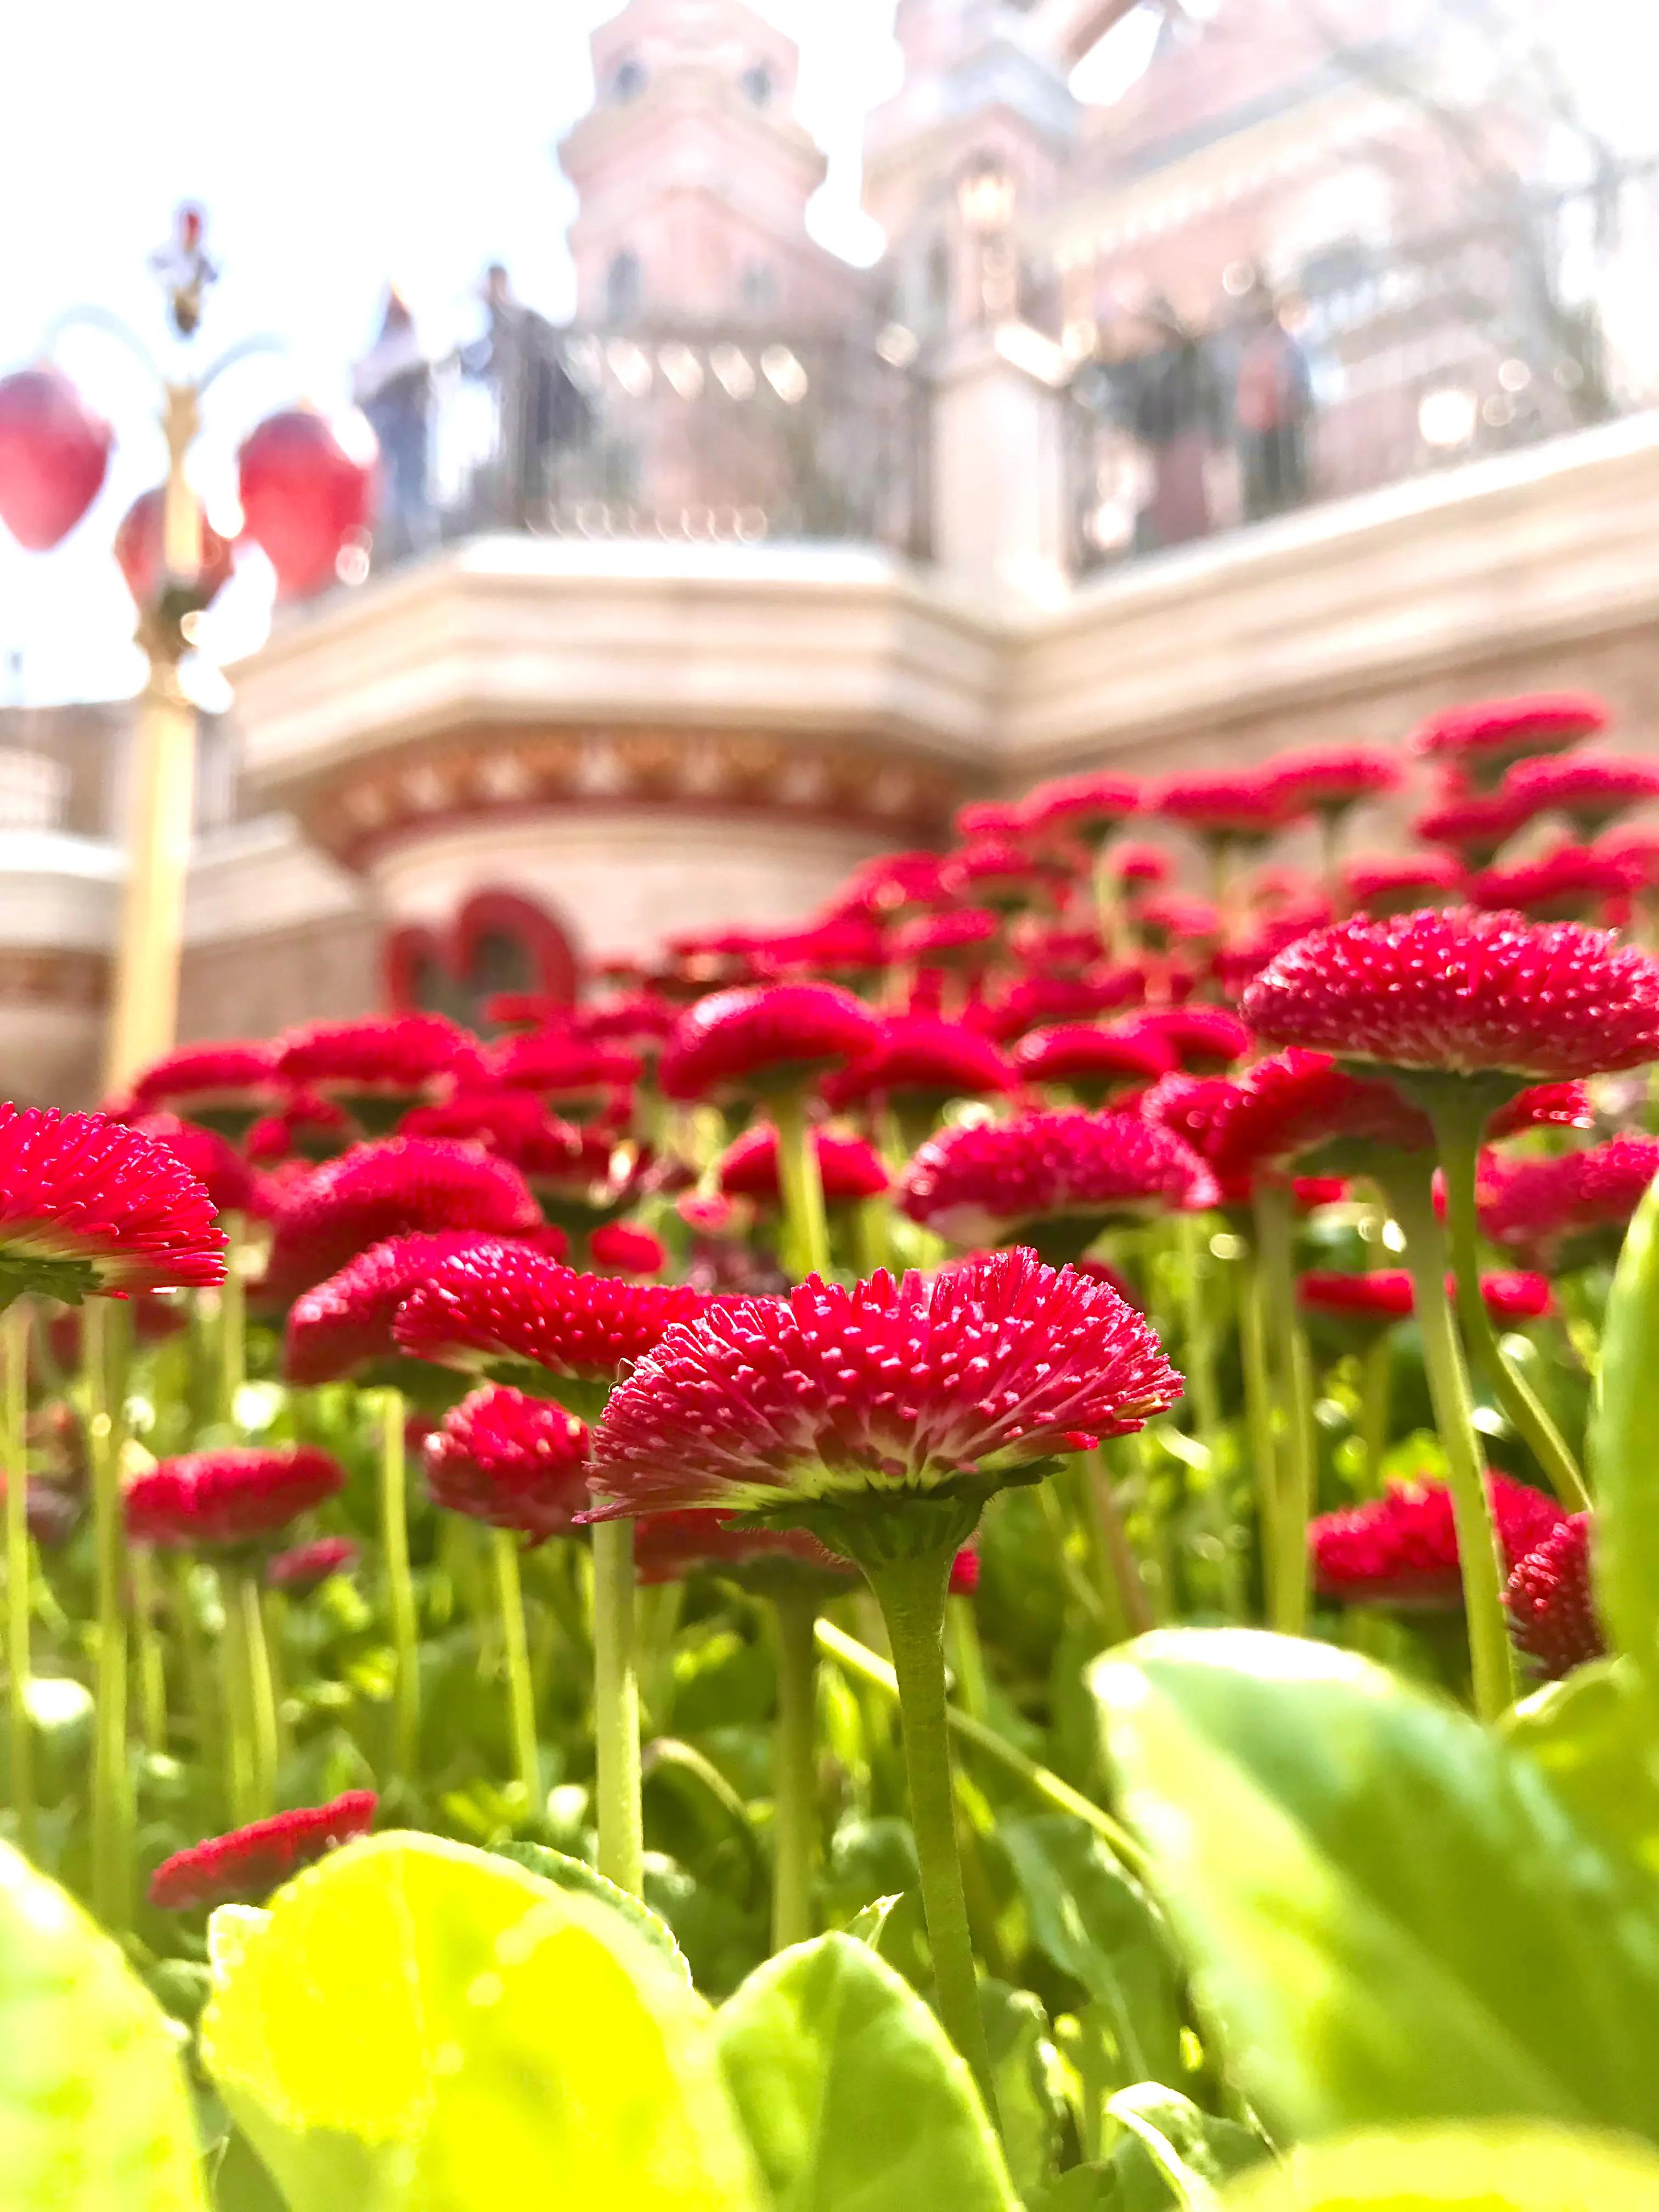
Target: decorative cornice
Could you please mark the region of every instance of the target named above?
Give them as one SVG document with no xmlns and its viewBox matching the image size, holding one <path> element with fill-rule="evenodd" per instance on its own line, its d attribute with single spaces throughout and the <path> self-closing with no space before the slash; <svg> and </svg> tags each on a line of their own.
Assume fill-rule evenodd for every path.
<svg viewBox="0 0 1659 2212">
<path fill-rule="evenodd" d="M 508 726 L 467 728 L 335 775 L 313 793 L 303 817 L 308 836 L 338 860 L 357 868 L 384 842 L 462 819 L 535 810 L 647 808 L 719 815 L 756 812 L 875 827 L 897 839 L 925 838 L 942 833 L 963 790 L 958 779 L 937 764 L 859 744 L 834 745 L 756 732 L 671 729 L 568 729 Z"/>
<path fill-rule="evenodd" d="M 47 1005 L 66 1012 L 101 1010 L 107 1001 L 110 963 L 105 956 L 93 952 L 64 949 L 0 947 L 0 1005 Z"/>
</svg>

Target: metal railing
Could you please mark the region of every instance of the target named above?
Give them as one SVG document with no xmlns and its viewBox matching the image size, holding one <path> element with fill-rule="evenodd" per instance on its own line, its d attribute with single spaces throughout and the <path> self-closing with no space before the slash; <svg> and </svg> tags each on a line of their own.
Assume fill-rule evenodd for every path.
<svg viewBox="0 0 1659 2212">
<path fill-rule="evenodd" d="M 926 394 L 921 382 L 879 352 L 874 337 L 707 328 L 612 330 L 554 325 L 520 312 L 478 343 L 434 365 L 413 394 L 368 408 L 382 441 L 384 494 L 373 560 L 381 568 L 439 543 L 491 528 L 586 539 L 653 538 L 739 543 L 832 539 L 878 544 L 918 558 L 927 552 Z"/>
</svg>

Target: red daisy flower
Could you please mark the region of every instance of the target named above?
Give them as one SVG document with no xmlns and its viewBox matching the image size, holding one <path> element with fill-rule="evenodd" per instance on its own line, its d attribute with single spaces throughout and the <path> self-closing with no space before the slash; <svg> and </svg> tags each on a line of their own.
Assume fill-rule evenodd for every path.
<svg viewBox="0 0 1659 2212">
<path fill-rule="evenodd" d="M 1336 1154 L 1328 1164 L 1337 1172 L 1350 1164 L 1364 1169 L 1368 1153 L 1377 1146 L 1405 1152 L 1432 1148 L 1433 1131 L 1425 1114 L 1406 1102 L 1389 1082 L 1351 1074 L 1327 1054 L 1292 1049 L 1251 1066 L 1216 1120 L 1205 1154 L 1224 1184 L 1249 1179 L 1263 1169 L 1283 1169 L 1310 1152 Z M 1358 1156 L 1351 1164 L 1336 1151 L 1353 1147 Z"/>
<path fill-rule="evenodd" d="M 1011 840 L 1018 837 L 1023 829 L 1020 808 L 1009 801 L 995 800 L 970 801 L 957 809 L 952 819 L 955 834 L 963 841 Z"/>
<path fill-rule="evenodd" d="M 1469 885 L 1470 902 L 1486 910 L 1516 910 L 1538 921 L 1598 918 L 1620 923 L 1628 919 L 1632 894 L 1642 880 L 1642 870 L 1630 863 L 1582 847 L 1563 847 L 1542 858 L 1504 868 L 1493 867 L 1476 874 Z"/>
<path fill-rule="evenodd" d="M 757 954 L 757 965 L 769 980 L 807 976 L 858 982 L 879 975 L 887 967 L 889 957 L 884 933 L 873 922 L 855 917 L 844 917 L 820 921 L 803 929 L 781 933 L 763 941 Z"/>
<path fill-rule="evenodd" d="M 1215 1180 L 1197 1153 L 1169 1129 L 1126 1114 L 1097 1115 L 1072 1110 L 1024 1114 L 1005 1123 L 960 1126 L 940 1133 L 919 1149 L 904 1172 L 897 1198 L 902 1212 L 960 1247 L 988 1246 L 1015 1241 L 1074 1243 L 1079 1252 L 1108 1222 L 1146 1219 L 1172 1211 L 1202 1209 L 1218 1202 Z"/>
<path fill-rule="evenodd" d="M 628 1364 L 650 1350 L 670 1325 L 702 1313 L 708 1300 L 690 1287 L 634 1282 L 574 1271 L 511 1243 L 478 1245 L 441 1264 L 404 1304 L 393 1327 L 397 1343 L 409 1356 L 527 1387 L 587 1415 Z"/>
<path fill-rule="evenodd" d="M 0 1301 L 32 1291 L 75 1304 L 85 1295 L 216 1285 L 224 1279 L 225 1235 L 216 1226 L 210 1196 L 169 1147 L 104 1116 L 0 1104 Z"/>
<path fill-rule="evenodd" d="M 591 1042 L 557 1030 L 505 1036 L 488 1050 L 485 1060 L 489 1078 L 509 1091 L 526 1091 L 562 1104 L 601 1103 L 638 1082 L 643 1064 L 636 1054 L 617 1046 Z"/>
<path fill-rule="evenodd" d="M 258 1198 L 254 1177 L 246 1163 L 217 1132 L 205 1124 L 185 1121 L 171 1113 L 159 1112 L 139 1116 L 128 1123 L 136 1133 L 163 1146 L 205 1190 L 215 1210 L 220 1213 L 249 1213 L 257 1210 Z"/>
<path fill-rule="evenodd" d="M 1488 1239 L 1542 1268 L 1573 1267 L 1597 1256 L 1612 1257 L 1644 1195 L 1659 1171 L 1659 1138 L 1624 1133 L 1599 1146 L 1550 1158 L 1519 1160 L 1489 1153 L 1481 1159 L 1477 1188 L 1480 1228 Z"/>
<path fill-rule="evenodd" d="M 1403 1067 L 1443 1070 L 1464 1075 L 1498 1070 L 1519 1078 L 1563 1079 L 1641 1065 L 1659 1055 L 1659 963 L 1602 933 L 1574 923 L 1531 924 L 1514 915 L 1434 909 L 1377 921 L 1354 920 L 1315 933 L 1279 957 L 1247 991 L 1240 1010 L 1254 1029 L 1268 1038 Z"/>
<path fill-rule="evenodd" d="M 946 896 L 996 908 L 1012 908 L 1048 898 L 1058 883 L 1064 881 L 1068 872 L 1047 855 L 1037 854 L 1010 836 L 984 838 L 947 857 L 941 868 L 940 881 Z"/>
<path fill-rule="evenodd" d="M 317 1091 L 343 1104 L 371 1134 L 384 1133 L 410 1105 L 447 1085 L 479 1084 L 483 1079 L 483 1065 L 476 1041 L 448 1019 L 434 1014 L 405 1014 L 313 1024 L 289 1032 L 282 1041 L 277 1072 L 284 1082 Z"/>
<path fill-rule="evenodd" d="M 340 1845 L 368 1834 L 379 1804 L 375 1792 L 353 1790 L 323 1806 L 286 1811 L 176 1853 L 161 1863 L 151 1877 L 149 1893 L 150 1904 L 167 1911 L 213 1907 L 233 1902 L 261 1902 L 295 1873 Z"/>
<path fill-rule="evenodd" d="M 1137 1003 L 1145 996 L 1146 971 L 1133 964 L 1092 969 L 1083 975 L 1037 974 L 1018 978 L 988 1005 L 976 1005 L 968 1010 L 968 1023 L 988 1037 L 1008 1042 L 1036 1027 L 1067 1020 L 1085 1019 Z"/>
<path fill-rule="evenodd" d="M 1218 908 L 1210 901 L 1177 891 L 1168 891 L 1138 899 L 1133 908 L 1133 920 L 1143 938 L 1154 951 L 1166 951 L 1176 945 L 1209 943 L 1221 936 L 1223 926 Z"/>
<path fill-rule="evenodd" d="M 1405 778 L 1400 757 L 1390 750 L 1360 745 L 1333 745 L 1278 756 L 1263 764 L 1262 779 L 1270 793 L 1276 793 L 1289 816 L 1313 811 L 1338 815 L 1352 805 L 1396 791 Z"/>
<path fill-rule="evenodd" d="M 1054 969 L 1076 974 L 1087 969 L 1105 958 L 1105 948 L 1097 929 L 1091 926 L 1079 927 L 1075 922 L 1054 922 L 1037 915 L 1026 915 L 1017 919 L 1009 930 L 1009 950 L 1016 958 L 1036 970 Z"/>
<path fill-rule="evenodd" d="M 1031 1030 L 1016 1044 L 1012 1057 L 1015 1069 L 1030 1083 L 1067 1085 L 1085 1104 L 1098 1107 L 1113 1091 L 1155 1080 L 1176 1066 L 1176 1054 L 1170 1043 L 1138 1026 L 1111 1031 L 1085 1024 L 1069 1024 Z"/>
<path fill-rule="evenodd" d="M 570 1532 L 574 1521 L 591 1504 L 586 1482 L 589 1437 L 585 1424 L 552 1401 L 512 1389 L 485 1384 L 447 1413 L 441 1426 L 425 1440 L 424 1462 L 428 1489 L 435 1504 L 495 1527 L 520 1531 L 538 1541 Z"/>
<path fill-rule="evenodd" d="M 461 1228 L 483 1235 L 512 1235 L 534 1229 L 541 1223 L 541 1212 L 519 1170 L 507 1161 L 470 1145 L 441 1139 L 402 1137 L 359 1146 L 317 1169 L 281 1198 L 276 1211 L 267 1281 L 274 1295 L 289 1298 L 337 1272 L 368 1247 L 398 1237 Z"/>
<path fill-rule="evenodd" d="M 1428 853 L 1403 856 L 1384 855 L 1365 856 L 1348 863 L 1343 871 L 1343 884 L 1352 904 L 1376 919 L 1428 905 L 1437 893 L 1449 899 L 1462 894 L 1467 879 L 1463 866 L 1450 854 Z"/>
<path fill-rule="evenodd" d="M 184 1107 L 189 1118 L 234 1140 L 244 1134 L 274 1086 L 278 1046 L 268 1041 L 235 1041 L 192 1044 L 180 1048 L 151 1064 L 135 1081 L 129 1103 L 134 1111 L 145 1114 Z"/>
<path fill-rule="evenodd" d="M 688 1510 L 653 1512 L 640 1516 L 635 1523 L 635 1557 L 638 1581 L 648 1586 L 678 1581 L 701 1571 L 711 1571 L 763 1593 L 805 1582 L 822 1583 L 826 1593 L 859 1580 L 857 1567 L 832 1552 L 805 1529 L 733 1525 L 719 1511 Z"/>
<path fill-rule="evenodd" d="M 659 1065 L 659 1081 L 665 1096 L 677 1099 L 742 1097 L 798 1085 L 868 1052 L 878 1032 L 878 1020 L 861 1002 L 844 989 L 832 985 L 775 984 L 723 992 L 702 999 L 683 1016 Z"/>
<path fill-rule="evenodd" d="M 1225 1115 L 1231 1112 L 1240 1087 L 1235 1080 L 1220 1075 L 1198 1077 L 1178 1073 L 1160 1079 L 1140 1099 L 1138 1110 L 1144 1120 L 1174 1132 L 1212 1167 L 1218 1132 Z"/>
<path fill-rule="evenodd" d="M 412 1108 L 403 1118 L 399 1129 L 404 1135 L 445 1138 L 482 1144 L 518 1164 L 517 1152 L 556 1126 L 545 1106 L 525 1091 L 478 1089 L 461 1091 L 447 1100 Z"/>
<path fill-rule="evenodd" d="M 553 1029 L 573 1019 L 574 1010 L 567 1000 L 555 998 L 544 992 L 508 991 L 493 994 L 483 1004 L 484 1020 L 499 1029 Z"/>
<path fill-rule="evenodd" d="M 1498 1109 L 1487 1123 L 1486 1133 L 1488 1142 L 1497 1142 L 1540 1127 L 1556 1127 L 1587 1130 L 1595 1127 L 1595 1109 L 1587 1088 L 1577 1080 L 1530 1085 Z"/>
<path fill-rule="evenodd" d="M 1425 844 L 1446 847 L 1463 868 L 1473 869 L 1490 864 L 1502 847 L 1532 819 L 1530 811 L 1502 791 L 1486 793 L 1466 793 L 1447 799 L 1419 814 L 1411 823 L 1413 833 Z"/>
<path fill-rule="evenodd" d="M 1622 811 L 1659 798 L 1659 768 L 1645 759 L 1583 753 L 1567 757 L 1532 758 L 1518 762 L 1505 775 L 1503 790 L 1535 811 L 1568 816 L 1584 837 L 1602 830 Z"/>
<path fill-rule="evenodd" d="M 1377 1269 L 1359 1274 L 1334 1270 L 1309 1270 L 1298 1278 L 1298 1301 L 1304 1310 L 1330 1318 L 1387 1327 L 1409 1317 L 1413 1310 L 1413 1279 L 1406 1269 Z M 1482 1298 L 1495 1324 L 1510 1326 L 1546 1317 L 1553 1310 L 1553 1295 L 1548 1278 L 1537 1273 L 1495 1271 L 1481 1277 Z M 1455 1296 L 1455 1281 L 1448 1275 L 1448 1294 Z"/>
<path fill-rule="evenodd" d="M 825 1078 L 822 1088 L 827 1102 L 837 1110 L 870 1099 L 913 1101 L 936 1111 L 951 1099 L 1002 1095 L 1014 1086 L 1015 1077 L 1007 1061 L 992 1042 L 965 1025 L 921 1015 L 891 1016 L 880 1023 L 869 1049 L 845 1067 Z"/>
<path fill-rule="evenodd" d="M 1566 1518 L 1515 1564 L 1504 1596 L 1514 1641 L 1548 1680 L 1561 1680 L 1577 1667 L 1605 1656 L 1607 1646 L 1594 1606 L 1590 1571 L 1590 1516 L 1582 1512 Z"/>
<path fill-rule="evenodd" d="M 1000 936 L 1004 925 L 1002 916 L 983 907 L 960 907 L 944 913 L 919 915 L 895 927 L 889 941 L 890 957 L 896 964 L 914 963 L 926 968 L 960 963 L 972 966 L 985 957 Z"/>
<path fill-rule="evenodd" d="M 1236 1014 L 1224 1007 L 1194 1003 L 1145 1011 L 1120 1024 L 1120 1032 L 1142 1041 L 1150 1039 L 1170 1049 L 1181 1070 L 1194 1074 L 1220 1073 L 1252 1051 L 1254 1041 L 1247 1026 Z"/>
<path fill-rule="evenodd" d="M 1176 776 L 1153 790 L 1146 802 L 1148 811 L 1185 827 L 1207 841 L 1261 841 L 1272 837 L 1285 827 L 1291 816 L 1284 796 L 1266 774 L 1210 775 L 1202 773 Z"/>
<path fill-rule="evenodd" d="M 847 1205 L 885 1194 L 890 1179 L 878 1153 L 864 1139 L 815 1127 L 811 1133 L 818 1164 L 825 1202 Z M 722 1191 L 732 1196 L 746 1196 L 774 1207 L 781 1202 L 776 1130 L 770 1123 L 753 1123 L 726 1150 L 716 1167 Z"/>
<path fill-rule="evenodd" d="M 826 910 L 830 915 L 861 915 L 884 920 L 935 903 L 944 896 L 940 883 L 941 858 L 937 853 L 919 850 L 884 854 L 860 866 Z"/>
<path fill-rule="evenodd" d="M 164 1459 L 128 1484 L 124 1499 L 130 1539 L 166 1548 L 230 1548 L 257 1543 L 282 1533 L 294 1520 L 340 1492 L 345 1473 L 331 1454 L 312 1446 L 260 1447 L 222 1447 Z"/>
<path fill-rule="evenodd" d="M 1450 1492 L 1443 1482 L 1392 1483 L 1384 1498 L 1358 1507 L 1318 1516 L 1309 1530 L 1316 1585 L 1325 1595 L 1341 1600 L 1411 1607 L 1456 1607 L 1462 1598 L 1459 1556 Z M 1554 1500 L 1498 1472 L 1488 1472 L 1486 1484 L 1501 1553 L 1510 1570 L 1566 1518 Z"/>
<path fill-rule="evenodd" d="M 283 1373 L 290 1383 L 314 1386 L 368 1370 L 398 1358 L 392 1323 L 403 1300 L 445 1259 L 491 1240 L 477 1231 L 452 1230 L 392 1237 L 370 1247 L 295 1300 L 287 1316 Z"/>
<path fill-rule="evenodd" d="M 295 1158 L 318 1163 L 337 1156 L 353 1140 L 353 1126 L 343 1109 L 314 1091 L 292 1092 L 276 1112 L 262 1116 L 251 1126 L 245 1141 L 246 1158 L 255 1165 L 271 1166 Z"/>
<path fill-rule="evenodd" d="M 1512 1325 L 1547 1318 L 1555 1310 L 1552 1285 L 1547 1275 L 1530 1271 L 1496 1271 L 1485 1273 L 1480 1277 L 1481 1297 L 1493 1322 L 1499 1325 Z M 1453 1287 L 1449 1278 L 1449 1291 Z"/>
<path fill-rule="evenodd" d="M 1110 848 L 1103 858 L 1108 873 L 1123 885 L 1154 886 L 1167 882 L 1174 870 L 1170 855 L 1159 846 L 1142 842 L 1125 842 Z"/>
<path fill-rule="evenodd" d="M 1018 811 L 1024 830 L 1066 830 L 1097 845 L 1141 809 L 1141 787 L 1136 779 L 1108 771 L 1092 771 L 1042 782 L 1028 793 Z"/>
<path fill-rule="evenodd" d="M 353 1573 L 362 1560 L 362 1547 L 353 1539 L 343 1536 L 324 1537 L 273 1554 L 265 1564 L 264 1581 L 269 1588 L 300 1595 L 310 1594 L 334 1575 Z"/>
<path fill-rule="evenodd" d="M 617 1221 L 603 1224 L 592 1231 L 587 1249 L 593 1266 L 602 1271 L 629 1276 L 656 1276 L 667 1266 L 668 1253 L 661 1240 L 641 1225 Z"/>
<path fill-rule="evenodd" d="M 574 1009 L 574 1018 L 577 1033 L 591 1043 L 618 1045 L 641 1055 L 653 1055 L 668 1041 L 679 1018 L 679 1010 L 670 1002 L 652 992 L 637 991 L 614 994 Z"/>
<path fill-rule="evenodd" d="M 811 1279 L 785 1298 L 735 1300 L 669 1334 L 616 1392 L 593 1440 L 592 1487 L 608 1498 L 594 1517 L 700 1507 L 740 1512 L 967 1486 L 970 1494 L 1031 1475 L 1079 1439 L 1125 1433 L 1174 1403 L 1182 1386 L 1149 1328 L 1109 1287 L 1017 1250 L 979 1255 L 928 1282 L 913 1272 L 896 1282 L 884 1271 L 851 1290 Z"/>
<path fill-rule="evenodd" d="M 1607 708 L 1600 700 L 1584 694 L 1545 694 L 1486 701 L 1447 709 L 1420 726 L 1407 740 L 1408 749 L 1418 756 L 1447 761 L 1473 780 L 1492 780 L 1516 760 L 1565 750 L 1607 726 Z"/>
</svg>

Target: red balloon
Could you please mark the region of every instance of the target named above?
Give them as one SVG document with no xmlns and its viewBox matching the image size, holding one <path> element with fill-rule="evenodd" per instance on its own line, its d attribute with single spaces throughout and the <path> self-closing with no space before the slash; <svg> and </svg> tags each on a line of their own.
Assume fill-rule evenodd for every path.
<svg viewBox="0 0 1659 2212">
<path fill-rule="evenodd" d="M 158 595 L 163 574 L 163 526 L 165 488 L 158 487 L 141 495 L 129 509 L 115 535 L 113 553 L 134 599 L 141 609 L 152 605 Z M 233 545 L 203 518 L 201 525 L 202 559 L 194 596 L 203 607 L 209 604 L 233 573 Z"/>
<path fill-rule="evenodd" d="M 73 384 L 54 367 L 22 369 L 0 380 L 0 518 L 26 550 L 45 551 L 58 544 L 85 514 L 103 484 L 113 439 L 110 427 L 86 406 Z"/>
<path fill-rule="evenodd" d="M 334 580 L 338 556 L 353 535 L 366 529 L 372 512 L 374 465 L 351 457 L 322 416 L 307 408 L 282 410 L 257 427 L 239 450 L 239 486 L 247 534 L 266 552 L 276 574 L 280 598 L 313 594 Z"/>
</svg>

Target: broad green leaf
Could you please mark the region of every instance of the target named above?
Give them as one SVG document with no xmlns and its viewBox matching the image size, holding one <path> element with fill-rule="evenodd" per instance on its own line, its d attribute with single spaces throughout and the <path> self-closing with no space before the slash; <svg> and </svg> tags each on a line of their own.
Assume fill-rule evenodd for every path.
<svg viewBox="0 0 1659 2212">
<path fill-rule="evenodd" d="M 1592 1572 L 1599 1609 L 1615 1647 L 1629 1655 L 1650 1686 L 1659 1685 L 1659 1182 L 1643 1199 L 1626 1236 L 1605 1313 L 1597 1395 L 1589 1444 L 1598 1509 Z"/>
<path fill-rule="evenodd" d="M 202 2027 L 203 2057 L 232 2115 L 266 2161 L 297 2212 L 494 2212 L 512 2203 L 640 2206 L 641 2212 L 755 2212 L 753 2172 L 710 2049 L 707 2008 L 607 1904 L 549 1884 L 510 1862 L 428 1835 L 386 1833 L 349 1847 L 302 1874 L 276 1894 L 263 1927 L 240 1927 L 240 1952 L 220 1978 Z"/>
<path fill-rule="evenodd" d="M 1125 1784 L 1125 1813 L 1155 1854 L 1152 1877 L 1175 1924 L 1203 2009 L 1218 2025 L 1238 2081 L 1275 2132 L 1304 2139 L 1347 2128 L 1448 2118 L 1519 2115 L 1650 2132 L 1659 2120 L 1651 2063 L 1659 2045 L 1659 1891 L 1576 1826 L 1534 1765 L 1459 1712 L 1356 1658 L 1321 1645 L 1241 1631 L 1158 1632 L 1091 1670 L 1110 1756 Z"/>
<path fill-rule="evenodd" d="M 1659 2156 L 1642 2143 L 1539 2126 L 1500 2124 L 1352 2136 L 1297 2150 L 1285 2166 L 1237 2183 L 1224 2197 L 1224 2212 L 1649 2212 L 1659 2200 Z"/>
<path fill-rule="evenodd" d="M 1659 1744 L 1653 1705 L 1641 1693 L 1640 1681 L 1628 1661 L 1622 1658 L 1585 1665 L 1524 1700 L 1509 1717 L 1506 1739 L 1533 1759 L 1574 1819 L 1604 1844 L 1621 1850 L 1648 1874 L 1659 1877 Z"/>
<path fill-rule="evenodd" d="M 1247 2129 L 1201 2111 L 1187 2098 L 1158 2082 L 1144 2082 L 1121 2092 L 1108 2105 L 1109 2114 L 1131 2133 L 1184 2212 L 1212 2212 L 1218 2202 L 1217 2190 L 1233 2176 L 1261 2162 L 1269 2148 Z"/>
<path fill-rule="evenodd" d="M 968 2070 L 921 1998 L 866 1945 L 840 1933 L 783 1952 L 752 1973 L 715 2017 L 714 2037 L 726 2080 L 780 2212 L 1018 2212 L 1006 2166 Z"/>
<path fill-rule="evenodd" d="M 1052 1963 L 1082 1985 L 1109 2021 L 1122 2082 L 1156 2079 L 1173 2083 L 1183 2078 L 1179 1973 L 1159 1919 L 1146 1893 L 1100 1839 L 1080 1821 L 1059 1814 L 1007 1824 L 998 1832 L 1027 1903 L 1032 1942 Z"/>
<path fill-rule="evenodd" d="M 692 1984 L 690 1970 L 669 1925 L 639 1899 L 614 1884 L 584 1861 L 532 1842 L 512 1842 L 495 1846 L 493 1853 L 524 1868 L 560 1888 L 592 1897 L 621 1915 L 638 1936 L 659 1954 L 689 1986 Z"/>
<path fill-rule="evenodd" d="M 9 2212 L 199 2212 L 204 2203 L 190 2104 L 174 2036 L 158 2005 L 130 1970 L 120 1952 L 66 1894 L 8 1845 L 0 1844 L 0 2200 Z"/>
</svg>

